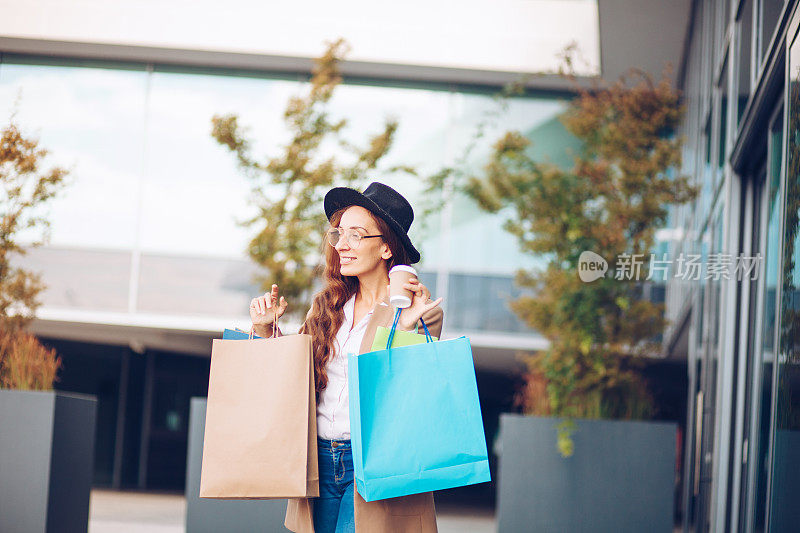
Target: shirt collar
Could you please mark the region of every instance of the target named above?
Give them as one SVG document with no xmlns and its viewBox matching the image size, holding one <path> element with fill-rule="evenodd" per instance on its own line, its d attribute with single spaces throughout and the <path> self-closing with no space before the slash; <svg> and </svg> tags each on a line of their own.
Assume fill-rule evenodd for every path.
<svg viewBox="0 0 800 533">
<path fill-rule="evenodd" d="M 354 309 L 355 295 L 354 293 L 347 301 L 344 305 L 343 309 L 345 317 L 345 323 L 352 324 L 354 313 Z"/>
<path fill-rule="evenodd" d="M 344 305 L 343 308 L 346 323 L 352 326 L 354 317 L 355 294 L 353 294 Z M 388 306 L 388 296 L 378 303 L 377 305 Z M 374 313 L 375 307 L 372 307 L 365 316 L 369 316 Z"/>
</svg>

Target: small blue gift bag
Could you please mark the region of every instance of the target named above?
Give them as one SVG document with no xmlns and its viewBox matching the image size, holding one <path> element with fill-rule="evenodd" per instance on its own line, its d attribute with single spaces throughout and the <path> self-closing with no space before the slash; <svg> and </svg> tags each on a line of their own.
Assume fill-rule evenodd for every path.
<svg viewBox="0 0 800 533">
<path fill-rule="evenodd" d="M 238 328 L 232 329 L 225 328 L 223 332 L 223 340 L 246 340 L 250 338 L 249 335 L 251 334 L 247 331 L 244 331 Z M 263 337 L 253 334 L 253 339 L 259 339 Z"/>
<path fill-rule="evenodd" d="M 463 336 L 452 340 L 433 341 L 425 325 L 426 343 L 390 348 L 399 317 L 397 313 L 385 349 L 348 357 L 350 425 L 356 488 L 365 501 L 370 501 L 490 481 L 489 464 L 472 355 L 469 339 Z"/>
</svg>

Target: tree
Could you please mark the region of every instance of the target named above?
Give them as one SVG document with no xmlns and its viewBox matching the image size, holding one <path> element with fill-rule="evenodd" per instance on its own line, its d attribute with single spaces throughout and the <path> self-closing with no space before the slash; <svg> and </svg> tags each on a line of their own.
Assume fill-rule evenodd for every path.
<svg viewBox="0 0 800 533">
<path fill-rule="evenodd" d="M 397 126 L 397 121 L 387 119 L 383 130 L 370 138 L 362 150 L 343 139 L 341 133 L 348 121 L 331 117 L 327 108 L 335 89 L 342 81 L 339 64 L 348 50 L 342 39 L 329 44 L 326 53 L 316 60 L 307 94 L 291 98 L 284 113 L 284 121 L 292 137 L 278 154 L 260 161 L 252 156 L 249 142 L 236 114 L 212 117 L 212 137 L 235 154 L 239 166 L 254 183 L 253 196 L 258 214 L 240 224 L 247 227 L 258 226 L 258 231 L 248 245 L 248 255 L 266 271 L 256 279 L 262 290 L 267 291 L 272 283 L 277 283 L 284 294 L 296 304 L 289 312 L 297 313 L 308 307 L 313 280 L 320 274 L 320 255 L 318 251 L 327 220 L 321 210 L 323 196 L 334 185 L 357 187 L 362 184 L 390 149 Z M 351 161 L 344 163 L 333 157 L 322 158 L 321 144 L 329 140 L 334 141 L 352 155 Z"/>
<path fill-rule="evenodd" d="M 528 293 L 511 303 L 515 313 L 550 341 L 548 349 L 525 358 L 528 369 L 520 399 L 525 413 L 563 417 L 558 433 L 558 447 L 563 456 L 572 454 L 573 417 L 642 418 L 651 411 L 651 399 L 637 367 L 641 355 L 659 353 L 660 347 L 655 338 L 665 325 L 662 305 L 642 299 L 642 281 L 626 274 L 625 268 L 613 266 L 613 258 L 639 260 L 646 274 L 656 231 L 665 224 L 669 206 L 693 200 L 699 191 L 683 176 L 671 176 L 671 170 L 680 167 L 681 139 L 673 135 L 684 110 L 679 95 L 665 77 L 658 85 L 645 73 L 632 73 L 613 84 L 580 89 L 561 118 L 564 126 L 584 144 L 569 170 L 533 160 L 529 154 L 530 141 L 518 132 L 507 132 L 495 145 L 482 175 L 463 180 L 458 187 L 489 213 L 511 213 L 504 227 L 518 239 L 522 250 L 548 259 L 545 269 L 518 272 L 516 280 Z M 583 251 L 593 251 L 609 261 L 609 273 L 593 282 L 582 282 L 577 273 L 579 259 Z"/>
<path fill-rule="evenodd" d="M 39 147 L 38 141 L 24 136 L 13 121 L 0 133 L 0 242 L 0 387 L 43 390 L 51 389 L 61 362 L 54 349 L 47 349 L 32 335 L 22 330 L 31 322 L 39 305 L 38 295 L 45 288 L 40 275 L 12 265 L 11 261 L 15 254 L 24 255 L 27 251 L 19 241 L 20 232 L 43 230 L 40 239 L 32 242 L 31 247 L 40 246 L 48 240 L 50 223 L 45 217 L 36 214 L 38 209 L 61 190 L 68 172 L 59 166 L 46 170 L 41 168 L 48 151 Z"/>
<path fill-rule="evenodd" d="M 40 304 L 37 297 L 45 287 L 39 275 L 10 265 L 14 254 L 23 255 L 27 252 L 18 241 L 20 232 L 42 230 L 41 238 L 31 243 L 31 247 L 41 246 L 49 237 L 50 222 L 43 216 L 36 214 L 39 207 L 58 193 L 63 187 L 68 171 L 58 166 L 47 170 L 41 168 L 48 151 L 39 147 L 39 141 L 24 136 L 13 121 L 0 133 L 0 182 L 2 186 L 0 193 L 0 330 L 16 332 L 28 325 Z"/>
</svg>

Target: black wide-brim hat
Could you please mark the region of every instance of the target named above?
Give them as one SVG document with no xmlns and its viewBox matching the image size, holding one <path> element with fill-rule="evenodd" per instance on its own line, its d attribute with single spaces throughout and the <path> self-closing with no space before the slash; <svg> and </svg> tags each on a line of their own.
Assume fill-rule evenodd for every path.
<svg viewBox="0 0 800 533">
<path fill-rule="evenodd" d="M 363 193 L 349 187 L 337 187 L 330 190 L 324 197 L 324 207 L 326 215 L 329 221 L 334 212 L 342 208 L 357 205 L 365 208 L 386 222 L 397 235 L 409 255 L 409 261 L 412 265 L 420 260 L 420 254 L 413 245 L 408 235 L 409 230 L 414 218 L 413 210 L 410 204 L 399 192 L 384 184 L 378 182 L 374 182 L 369 184 Z"/>
</svg>

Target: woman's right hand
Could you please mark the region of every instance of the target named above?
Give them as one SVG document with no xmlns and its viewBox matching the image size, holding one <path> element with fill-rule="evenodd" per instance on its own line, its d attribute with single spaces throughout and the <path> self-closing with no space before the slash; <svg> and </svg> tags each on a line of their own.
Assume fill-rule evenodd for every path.
<svg viewBox="0 0 800 533">
<path fill-rule="evenodd" d="M 274 322 L 275 318 L 283 315 L 288 305 L 283 296 L 279 297 L 277 284 L 273 284 L 270 292 L 265 293 L 263 296 L 252 298 L 249 310 L 251 319 L 254 326 L 263 326 L 270 325 Z"/>
</svg>

